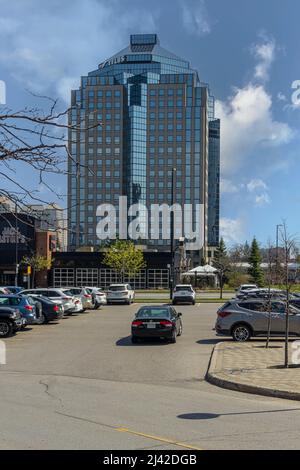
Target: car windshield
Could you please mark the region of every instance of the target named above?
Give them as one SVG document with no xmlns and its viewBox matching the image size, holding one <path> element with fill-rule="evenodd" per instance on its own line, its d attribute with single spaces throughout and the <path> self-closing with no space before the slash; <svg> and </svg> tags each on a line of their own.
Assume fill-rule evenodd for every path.
<svg viewBox="0 0 300 470">
<path fill-rule="evenodd" d="M 109 287 L 109 291 L 125 291 L 126 289 L 127 288 L 123 285 L 119 285 L 121 286 L 111 286 Z"/>
<path fill-rule="evenodd" d="M 70 290 L 62 290 L 63 294 L 68 296 L 72 296 L 72 294 Z"/>
<path fill-rule="evenodd" d="M 169 318 L 170 316 L 170 312 L 168 308 L 145 307 L 144 307 L 137 312 L 136 318 L 150 318 L 148 317 L 155 318 Z"/>
<path fill-rule="evenodd" d="M 175 289 L 175 291 L 185 291 L 192 292 L 192 288 L 189 286 L 176 286 Z"/>
<path fill-rule="evenodd" d="M 0 297 L 0 305 L 19 305 L 21 301 L 21 297 Z"/>
</svg>

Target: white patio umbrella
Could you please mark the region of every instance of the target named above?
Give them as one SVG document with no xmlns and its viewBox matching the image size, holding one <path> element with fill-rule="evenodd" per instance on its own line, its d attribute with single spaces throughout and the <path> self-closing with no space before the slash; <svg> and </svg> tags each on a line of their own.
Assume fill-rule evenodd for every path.
<svg viewBox="0 0 300 470">
<path fill-rule="evenodd" d="M 212 275 L 215 276 L 218 270 L 212 266 L 207 264 L 207 265 L 202 266 L 198 266 L 192 269 L 187 272 L 180 274 L 183 276 L 193 276 L 197 275 L 202 276 L 208 276 Z"/>
</svg>

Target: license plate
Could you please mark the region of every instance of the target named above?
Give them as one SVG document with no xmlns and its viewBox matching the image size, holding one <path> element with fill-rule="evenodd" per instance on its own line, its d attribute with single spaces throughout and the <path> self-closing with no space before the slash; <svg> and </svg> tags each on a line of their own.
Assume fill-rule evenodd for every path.
<svg viewBox="0 0 300 470">
<path fill-rule="evenodd" d="M 156 324 L 154 323 L 148 323 L 147 326 L 147 328 L 151 329 L 155 329 L 156 328 Z"/>
</svg>

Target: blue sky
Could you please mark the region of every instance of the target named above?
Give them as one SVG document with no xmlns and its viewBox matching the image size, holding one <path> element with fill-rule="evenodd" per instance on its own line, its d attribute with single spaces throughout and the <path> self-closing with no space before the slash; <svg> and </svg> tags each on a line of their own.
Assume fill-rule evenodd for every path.
<svg viewBox="0 0 300 470">
<path fill-rule="evenodd" d="M 243 0 L 151 0 L 71 0 L 44 2 L 36 0 L 0 0 L 0 80 L 5 80 L 7 87 L 7 105 L 13 109 L 34 104 L 34 99 L 26 90 L 60 98 L 60 107 L 67 106 L 71 88 L 78 86 L 80 76 L 96 68 L 99 63 L 128 44 L 129 34 L 137 32 L 157 32 L 164 47 L 189 60 L 198 71 L 202 81 L 208 82 L 217 102 L 217 114 L 222 120 L 222 178 L 221 229 L 228 243 L 250 240 L 255 234 L 262 244 L 275 237 L 275 225 L 285 219 L 291 233 L 300 232 L 298 215 L 300 203 L 299 141 L 300 107 L 292 104 L 292 83 L 300 78 L 299 46 L 300 42 L 299 18 L 300 4 L 299 0 Z M 29 170 L 17 170 L 18 177 L 35 187 L 38 183 Z M 57 190 L 65 193 L 65 178 L 54 179 Z M 42 198 L 54 200 L 45 187 L 40 187 Z"/>
</svg>

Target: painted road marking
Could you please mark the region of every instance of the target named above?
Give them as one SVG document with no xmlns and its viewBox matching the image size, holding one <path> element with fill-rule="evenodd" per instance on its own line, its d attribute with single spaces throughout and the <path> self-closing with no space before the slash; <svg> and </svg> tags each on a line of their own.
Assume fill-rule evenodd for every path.
<svg viewBox="0 0 300 470">
<path fill-rule="evenodd" d="M 57 411 L 55 413 L 60 415 L 77 420 L 83 421 L 100 426 L 111 429 L 116 431 L 130 434 L 157 441 L 165 443 L 174 445 L 192 450 L 205 450 L 198 447 L 192 446 L 188 444 L 165 438 L 160 437 L 131 430 L 127 428 L 122 427 L 118 427 L 111 425 L 99 422 L 85 418 L 77 416 L 71 415 Z"/>
<path fill-rule="evenodd" d="M 116 428 L 116 431 L 121 432 L 127 433 L 143 437 L 161 442 L 162 442 L 175 445 L 181 447 L 187 448 L 193 450 L 203 450 L 203 449 L 176 441 L 148 434 L 142 433 L 127 429 L 128 428 Z"/>
</svg>

